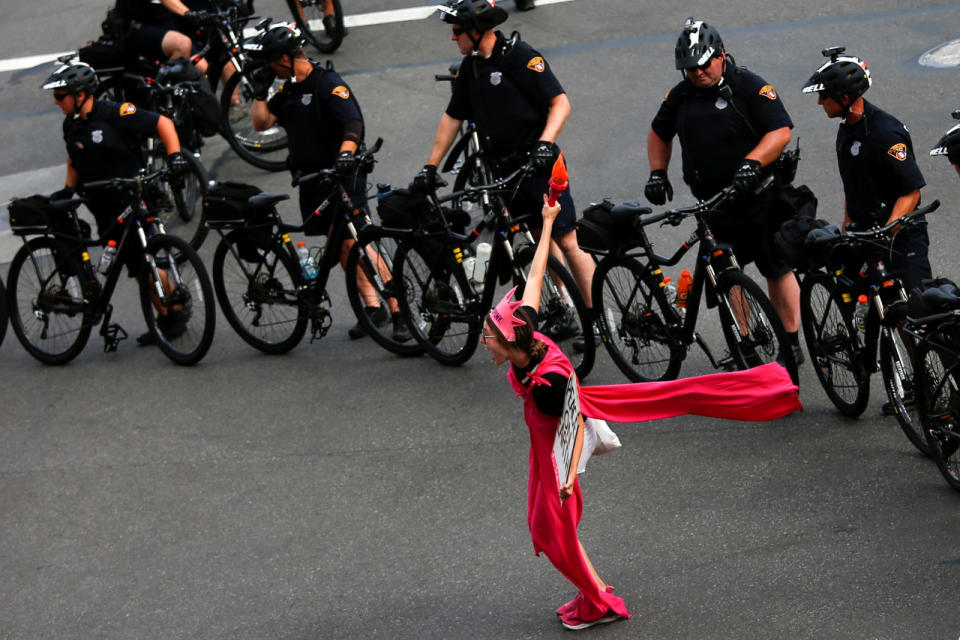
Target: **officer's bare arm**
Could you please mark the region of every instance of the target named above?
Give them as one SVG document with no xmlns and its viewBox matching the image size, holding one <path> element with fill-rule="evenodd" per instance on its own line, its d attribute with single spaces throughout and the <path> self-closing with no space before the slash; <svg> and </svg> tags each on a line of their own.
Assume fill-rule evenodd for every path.
<svg viewBox="0 0 960 640">
<path fill-rule="evenodd" d="M 162 5 L 169 10 L 174 13 L 178 15 L 182 15 L 188 12 L 189 8 L 179 0 L 161 0 Z"/>
<path fill-rule="evenodd" d="M 160 139 L 163 144 L 167 154 L 175 153 L 180 151 L 180 144 L 174 123 L 168 117 L 160 115 L 157 125 L 157 132 Z"/>
<path fill-rule="evenodd" d="M 539 139 L 555 143 L 571 111 L 571 105 L 565 93 L 562 93 L 551 99 L 546 125 Z"/>
<path fill-rule="evenodd" d="M 765 134 L 757 145 L 745 158 L 759 161 L 762 166 L 766 166 L 773 162 L 779 156 L 790 141 L 791 137 L 791 132 L 789 127 L 781 127 Z"/>
<path fill-rule="evenodd" d="M 255 100 L 252 105 L 251 110 L 251 116 L 253 127 L 255 131 L 263 131 L 273 126 L 276 122 L 276 117 L 269 110 L 266 101 Z"/>
<path fill-rule="evenodd" d="M 896 199 L 890 216 L 886 223 L 888 224 L 913 211 L 919 202 L 920 198 L 920 190 L 918 189 Z"/>
<path fill-rule="evenodd" d="M 427 164 L 438 166 L 443 159 L 457 137 L 462 121 L 453 118 L 446 113 L 444 113 L 438 126 L 434 144 Z"/>
<path fill-rule="evenodd" d="M 651 127 L 648 136 L 648 158 L 651 172 L 658 170 L 665 170 L 668 168 L 672 153 L 672 145 L 662 140 Z"/>
</svg>

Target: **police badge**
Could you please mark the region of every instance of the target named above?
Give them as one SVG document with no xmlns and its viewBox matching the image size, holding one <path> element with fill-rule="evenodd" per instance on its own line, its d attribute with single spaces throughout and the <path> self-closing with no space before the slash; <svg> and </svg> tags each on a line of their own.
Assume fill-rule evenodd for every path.
<svg viewBox="0 0 960 640">
<path fill-rule="evenodd" d="M 496 71 L 491 73 L 489 77 L 490 79 L 490 84 L 493 86 L 497 86 L 501 83 L 502 79 L 502 72 Z"/>
</svg>

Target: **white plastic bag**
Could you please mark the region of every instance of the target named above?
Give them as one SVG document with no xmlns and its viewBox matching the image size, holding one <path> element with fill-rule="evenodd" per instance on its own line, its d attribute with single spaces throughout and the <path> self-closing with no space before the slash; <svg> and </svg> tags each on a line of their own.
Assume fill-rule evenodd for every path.
<svg viewBox="0 0 960 640">
<path fill-rule="evenodd" d="M 579 475 L 585 472 L 586 464 L 592 455 L 600 455 L 614 450 L 622 446 L 618 437 L 610 428 L 605 420 L 584 417 L 584 439 L 577 471 Z"/>
</svg>

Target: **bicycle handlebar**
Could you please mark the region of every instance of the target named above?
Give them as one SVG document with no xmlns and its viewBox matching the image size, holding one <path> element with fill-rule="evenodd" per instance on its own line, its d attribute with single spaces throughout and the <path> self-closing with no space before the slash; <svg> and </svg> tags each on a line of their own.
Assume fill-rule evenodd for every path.
<svg viewBox="0 0 960 640">
<path fill-rule="evenodd" d="M 811 246 L 834 244 L 842 242 L 849 242 L 853 243 L 879 240 L 885 236 L 892 236 L 891 231 L 895 228 L 902 225 L 908 226 L 916 222 L 917 217 L 937 210 L 941 204 L 939 200 L 935 200 L 924 207 L 915 210 L 889 223 L 882 227 L 876 226 L 863 231 L 847 231 L 841 232 L 835 226 L 831 229 L 815 229 L 809 232 L 805 244 Z"/>
<path fill-rule="evenodd" d="M 108 187 L 118 187 L 134 185 L 139 185 L 145 182 L 149 182 L 161 176 L 169 173 L 169 169 L 165 167 L 149 173 L 140 175 L 130 178 L 113 178 L 102 180 L 87 182 L 82 185 L 84 189 L 94 189 Z"/>
<path fill-rule="evenodd" d="M 304 183 L 320 179 L 326 179 L 339 175 L 336 169 L 330 168 L 311 173 L 294 175 L 290 185 L 295 187 Z M 378 137 L 373 146 L 365 150 L 360 154 L 356 156 L 357 160 L 357 167 L 371 160 L 374 154 L 378 152 L 382 146 L 383 142 L 382 138 Z"/>
</svg>

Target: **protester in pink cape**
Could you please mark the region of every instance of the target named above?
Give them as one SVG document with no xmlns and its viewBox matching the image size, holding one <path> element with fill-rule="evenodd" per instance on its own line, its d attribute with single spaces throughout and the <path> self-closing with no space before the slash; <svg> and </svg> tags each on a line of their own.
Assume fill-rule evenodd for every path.
<svg viewBox="0 0 960 640">
<path fill-rule="evenodd" d="M 482 339 L 497 366 L 509 362 L 508 378 L 515 392 L 523 399 L 525 419 L 530 435 L 528 494 L 528 523 L 536 555 L 543 552 L 555 567 L 580 590 L 574 599 L 556 609 L 563 625 L 572 631 L 631 617 L 624 602 L 598 575 L 578 538 L 577 529 L 582 513 L 582 496 L 576 472 L 583 442 L 581 428 L 576 441 L 569 476 L 559 489 L 552 449 L 562 409 L 566 382 L 573 369 L 568 359 L 550 339 L 535 330 L 541 285 L 549 251 L 550 230 L 560 207 L 550 207 L 544 198 L 543 226 L 521 302 L 511 302 L 512 290 L 486 317 Z M 772 420 L 801 408 L 796 389 L 785 369 L 774 363 L 746 371 L 720 374 L 667 382 L 580 387 L 581 414 L 618 422 L 635 422 L 689 414 L 744 420 Z"/>
</svg>

